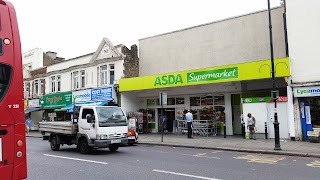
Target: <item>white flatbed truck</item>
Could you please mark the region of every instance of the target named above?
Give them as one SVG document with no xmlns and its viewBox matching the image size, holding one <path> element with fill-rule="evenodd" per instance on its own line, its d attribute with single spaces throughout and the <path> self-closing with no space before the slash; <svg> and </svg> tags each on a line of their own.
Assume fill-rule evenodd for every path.
<svg viewBox="0 0 320 180">
<path fill-rule="evenodd" d="M 88 153 L 94 148 L 109 148 L 110 151 L 117 151 L 121 145 L 126 145 L 128 141 L 127 136 L 128 128 L 128 124 L 127 119 L 125 115 L 120 107 L 112 106 L 83 106 L 79 107 L 75 107 L 73 116 L 72 121 L 64 122 L 39 122 L 39 130 L 42 132 L 44 140 L 49 140 L 51 149 L 54 151 L 58 151 L 61 145 L 71 145 L 75 144 L 80 152 L 84 154 Z M 47 132 L 50 135 L 46 135 Z"/>
</svg>

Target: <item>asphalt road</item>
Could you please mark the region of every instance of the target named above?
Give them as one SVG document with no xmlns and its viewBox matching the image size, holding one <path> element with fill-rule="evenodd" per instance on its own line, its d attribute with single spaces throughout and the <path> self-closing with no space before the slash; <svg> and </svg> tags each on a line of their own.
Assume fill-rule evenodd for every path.
<svg viewBox="0 0 320 180">
<path fill-rule="evenodd" d="M 107 149 L 96 150 L 92 153 L 88 155 L 84 155 L 77 152 L 74 146 L 63 146 L 60 151 L 51 151 L 48 141 L 44 141 L 39 138 L 27 138 L 28 176 L 28 180 L 112 180 L 124 180 L 128 179 L 133 180 L 156 180 L 171 179 L 178 180 L 199 179 L 214 180 L 218 179 L 225 180 L 246 180 L 250 179 L 273 180 L 320 180 L 320 159 L 314 158 L 253 154 L 233 152 L 217 151 L 202 149 L 193 149 L 174 147 L 168 147 L 141 145 L 123 147 L 119 148 L 118 152 L 112 153 Z"/>
</svg>

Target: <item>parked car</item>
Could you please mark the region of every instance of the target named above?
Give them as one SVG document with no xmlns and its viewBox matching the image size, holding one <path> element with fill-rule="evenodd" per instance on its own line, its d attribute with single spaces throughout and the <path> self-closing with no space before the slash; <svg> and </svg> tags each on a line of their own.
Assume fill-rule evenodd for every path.
<svg viewBox="0 0 320 180">
<path fill-rule="evenodd" d="M 138 143 L 138 133 L 133 129 L 128 129 L 128 145 L 132 145 Z"/>
</svg>

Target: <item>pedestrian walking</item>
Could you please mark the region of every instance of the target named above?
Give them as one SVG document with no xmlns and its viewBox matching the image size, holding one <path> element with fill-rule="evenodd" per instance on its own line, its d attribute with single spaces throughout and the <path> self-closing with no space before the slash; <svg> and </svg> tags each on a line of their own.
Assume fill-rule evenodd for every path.
<svg viewBox="0 0 320 180">
<path fill-rule="evenodd" d="M 162 122 L 164 134 L 165 133 L 167 132 L 167 123 L 168 119 L 166 115 L 164 114 L 163 116 L 160 115 L 161 122 Z"/>
<path fill-rule="evenodd" d="M 28 135 L 31 127 L 32 121 L 32 120 L 29 115 L 28 118 L 26 120 L 26 127 L 27 133 Z"/>
<path fill-rule="evenodd" d="M 247 117 L 248 115 L 247 124 L 247 128 L 249 129 L 250 133 L 250 139 L 252 139 L 256 140 L 255 133 L 256 127 L 255 129 L 256 122 L 255 118 L 250 114 L 252 113 L 248 113 Z"/>
<path fill-rule="evenodd" d="M 188 128 L 188 138 L 192 138 L 192 129 L 193 115 L 190 111 L 189 109 L 188 112 L 186 114 L 186 120 Z"/>
</svg>

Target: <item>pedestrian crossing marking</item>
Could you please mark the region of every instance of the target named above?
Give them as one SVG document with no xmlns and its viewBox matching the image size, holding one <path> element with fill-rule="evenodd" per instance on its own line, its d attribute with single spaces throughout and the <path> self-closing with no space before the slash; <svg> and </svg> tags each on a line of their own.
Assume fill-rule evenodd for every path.
<svg viewBox="0 0 320 180">
<path fill-rule="evenodd" d="M 306 165 L 311 167 L 320 168 L 320 160 L 312 162 L 310 164 L 306 164 Z"/>
<path fill-rule="evenodd" d="M 259 163 L 270 164 L 276 164 L 280 161 L 286 159 L 285 157 L 273 156 L 256 155 L 248 155 L 244 156 L 234 157 L 236 159 L 242 159 L 247 160 L 247 162 Z"/>
</svg>

